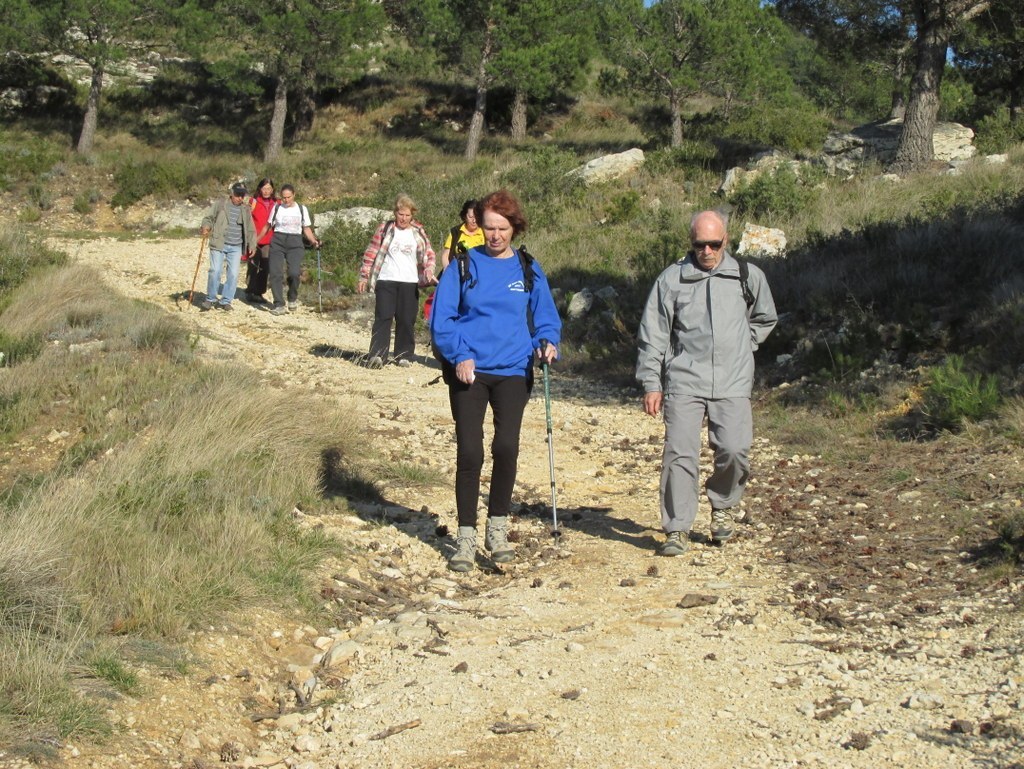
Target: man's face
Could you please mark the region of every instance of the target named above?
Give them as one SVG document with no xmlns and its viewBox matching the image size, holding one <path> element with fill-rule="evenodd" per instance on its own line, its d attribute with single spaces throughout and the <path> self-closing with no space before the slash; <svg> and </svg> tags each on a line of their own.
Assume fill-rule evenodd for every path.
<svg viewBox="0 0 1024 769">
<path fill-rule="evenodd" d="M 290 206 L 294 199 L 294 192 L 290 190 L 287 190 L 281 193 L 281 200 L 285 206 Z"/>
<path fill-rule="evenodd" d="M 243 202 L 244 198 L 241 196 L 236 195 L 232 193 L 230 196 L 230 199 L 233 205 L 239 205 Z"/>
<path fill-rule="evenodd" d="M 695 220 L 691 233 L 691 244 L 699 267 L 704 270 L 709 271 L 717 267 L 723 256 L 726 244 L 726 233 L 721 221 L 715 215 L 701 215 Z"/>
</svg>

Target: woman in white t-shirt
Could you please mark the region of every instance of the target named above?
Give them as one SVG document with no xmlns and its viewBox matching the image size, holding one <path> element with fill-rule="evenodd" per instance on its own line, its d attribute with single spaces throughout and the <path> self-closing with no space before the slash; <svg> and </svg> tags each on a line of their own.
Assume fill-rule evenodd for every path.
<svg viewBox="0 0 1024 769">
<path fill-rule="evenodd" d="M 435 256 L 424 227 L 413 219 L 416 207 L 409 195 L 401 194 L 395 201 L 394 218 L 385 222 L 378 228 L 365 252 L 357 287 L 359 293 L 374 291 L 376 296 L 375 313 L 368 359 L 369 368 L 381 368 L 388 359 L 393 321 L 395 326 L 394 361 L 401 366 L 409 366 L 415 351 L 414 329 L 418 308 L 418 287 L 436 283 L 433 273 Z"/>
<path fill-rule="evenodd" d="M 269 219 L 257 236 L 257 242 L 271 229 L 274 233 L 270 244 L 269 265 L 269 279 L 273 296 L 273 306 L 270 312 L 275 315 L 283 315 L 297 308 L 297 297 L 304 254 L 303 234 L 315 248 L 320 248 L 320 242 L 314 233 L 308 209 L 295 201 L 295 193 L 293 185 L 285 184 L 280 189 L 280 201 L 271 212 Z M 287 306 L 284 291 L 285 266 L 287 266 Z"/>
</svg>

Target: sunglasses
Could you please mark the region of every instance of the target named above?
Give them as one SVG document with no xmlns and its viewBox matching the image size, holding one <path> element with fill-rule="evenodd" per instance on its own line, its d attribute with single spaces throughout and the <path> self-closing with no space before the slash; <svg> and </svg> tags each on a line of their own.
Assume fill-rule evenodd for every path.
<svg viewBox="0 0 1024 769">
<path fill-rule="evenodd" d="M 692 241 L 692 246 L 694 250 L 699 252 L 708 247 L 715 251 L 719 250 L 722 247 L 724 240 L 712 240 L 710 241 Z"/>
</svg>

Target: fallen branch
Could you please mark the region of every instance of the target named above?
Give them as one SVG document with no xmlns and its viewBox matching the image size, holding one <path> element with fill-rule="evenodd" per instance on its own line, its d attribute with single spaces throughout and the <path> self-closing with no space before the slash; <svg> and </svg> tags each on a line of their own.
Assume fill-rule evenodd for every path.
<svg viewBox="0 0 1024 769">
<path fill-rule="evenodd" d="M 369 740 L 382 740 L 399 733 L 417 727 L 421 725 L 421 719 L 416 719 L 405 723 L 392 726 L 370 737 Z"/>
<path fill-rule="evenodd" d="M 490 727 L 491 731 L 496 734 L 507 734 L 538 731 L 541 728 L 539 724 L 533 723 L 521 723 L 497 722 Z"/>
</svg>

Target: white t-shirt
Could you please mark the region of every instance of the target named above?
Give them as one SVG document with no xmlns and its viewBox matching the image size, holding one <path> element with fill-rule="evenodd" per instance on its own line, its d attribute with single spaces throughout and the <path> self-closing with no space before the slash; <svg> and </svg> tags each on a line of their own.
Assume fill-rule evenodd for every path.
<svg viewBox="0 0 1024 769">
<path fill-rule="evenodd" d="M 311 221 L 306 207 L 294 202 L 290 207 L 279 203 L 271 214 L 270 221 L 274 223 L 274 232 L 277 233 L 297 235 L 302 234 L 303 227 L 311 226 Z"/>
<path fill-rule="evenodd" d="M 393 236 L 379 274 L 378 280 L 412 283 L 419 283 L 417 265 L 416 240 L 413 228 L 409 227 L 402 229 L 395 227 L 393 231 Z"/>
</svg>

